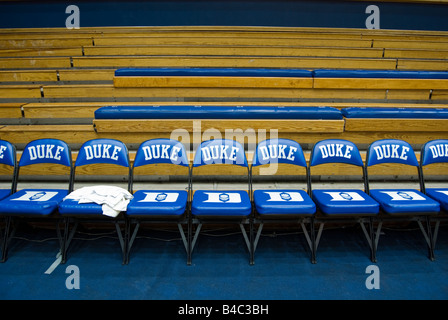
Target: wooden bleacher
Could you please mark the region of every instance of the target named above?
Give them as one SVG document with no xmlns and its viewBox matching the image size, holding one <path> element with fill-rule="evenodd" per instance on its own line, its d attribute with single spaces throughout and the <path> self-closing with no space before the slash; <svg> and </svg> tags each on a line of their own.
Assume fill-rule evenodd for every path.
<svg viewBox="0 0 448 320">
<path fill-rule="evenodd" d="M 168 85 L 140 88 L 131 86 L 120 87 L 113 83 L 115 69 L 126 67 L 199 67 L 329 69 L 410 70 L 448 71 L 448 32 L 426 31 L 304 28 L 242 27 L 111 27 L 106 28 L 83 28 L 78 30 L 56 29 L 0 29 L 0 138 L 10 141 L 19 147 L 36 138 L 57 137 L 77 147 L 86 140 L 103 137 L 120 139 L 135 149 L 144 140 L 159 137 L 170 137 L 173 128 L 197 129 L 198 122 L 189 121 L 170 123 L 160 121 L 144 126 L 138 123 L 124 123 L 119 127 L 94 125 L 93 114 L 98 107 L 110 105 L 217 105 L 316 106 L 321 105 L 337 107 L 364 106 L 448 107 L 448 86 L 440 81 L 395 82 L 391 88 L 362 78 L 344 82 L 322 79 L 297 83 L 245 79 L 238 84 L 236 79 L 227 79 L 225 85 L 218 78 L 215 87 L 208 87 L 203 83 L 193 82 L 180 88 Z M 343 124 L 306 127 L 279 127 L 278 136 L 297 140 L 309 148 L 314 143 L 325 138 L 343 138 L 363 146 L 375 140 L 383 138 L 397 138 L 407 140 L 417 147 L 429 140 L 448 137 L 446 120 L 431 121 L 401 120 L 345 120 Z M 266 122 L 248 121 L 200 121 L 199 131 L 202 135 L 210 129 L 224 130 L 228 127 L 243 130 L 239 137 L 244 137 L 246 129 L 269 129 Z"/>
</svg>

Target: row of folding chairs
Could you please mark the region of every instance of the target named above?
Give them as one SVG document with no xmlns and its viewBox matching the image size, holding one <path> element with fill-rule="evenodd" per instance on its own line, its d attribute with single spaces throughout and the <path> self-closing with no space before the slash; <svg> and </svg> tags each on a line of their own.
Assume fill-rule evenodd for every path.
<svg viewBox="0 0 448 320">
<path fill-rule="evenodd" d="M 128 264 L 132 246 L 142 223 L 168 222 L 177 224 L 187 255 L 187 264 L 191 264 L 191 257 L 203 224 L 208 223 L 235 223 L 239 224 L 249 255 L 249 263 L 254 265 L 254 257 L 263 227 L 267 223 L 289 222 L 300 225 L 311 253 L 311 262 L 316 264 L 316 253 L 324 225 L 330 222 L 355 222 L 360 224 L 370 249 L 370 259 L 376 263 L 376 253 L 383 222 L 396 219 L 417 221 L 427 245 L 430 259 L 434 260 L 434 249 L 440 220 L 434 218 L 440 217 L 448 207 L 448 188 L 426 188 L 423 167 L 429 165 L 448 161 L 448 140 L 433 140 L 423 146 L 419 162 L 411 145 L 405 141 L 392 139 L 374 141 L 368 148 L 364 162 L 355 143 L 346 140 L 334 139 L 317 142 L 312 149 L 308 163 L 299 142 L 287 139 L 271 139 L 258 143 L 250 166 L 244 148 L 238 141 L 219 139 L 202 142 L 196 151 L 191 166 L 185 148 L 179 141 L 168 139 L 154 139 L 146 141 L 139 146 L 132 165 L 126 145 L 121 141 L 110 139 L 96 139 L 85 142 L 81 147 L 73 165 L 71 149 L 68 144 L 58 139 L 38 139 L 27 144 L 18 161 L 15 147 L 9 142 L 0 140 L 0 164 L 11 169 L 11 188 L 0 191 L 0 215 L 5 218 L 2 239 L 2 262 L 6 261 L 9 245 L 19 220 L 23 219 L 48 218 L 55 219 L 62 258 L 62 263 L 66 263 L 68 249 L 79 223 L 85 221 L 107 222 L 115 225 L 120 244 L 123 264 Z M 101 205 L 93 202 L 84 203 L 68 197 L 75 189 L 78 170 L 88 165 L 121 166 L 128 174 L 128 191 L 132 196 L 125 209 L 115 217 L 105 216 Z M 183 190 L 150 189 L 134 191 L 134 182 L 138 168 L 163 164 L 177 166 L 184 169 L 188 179 Z M 247 188 L 227 190 L 196 190 L 195 185 L 199 168 L 211 165 L 228 165 L 240 167 L 247 179 Z M 391 163 L 414 167 L 418 175 L 419 188 L 370 188 L 369 169 L 373 166 Z M 315 188 L 311 176 L 317 166 L 334 163 L 345 164 L 360 172 L 360 187 L 337 189 Z M 43 164 L 63 167 L 67 172 L 67 189 L 31 188 L 18 189 L 21 171 L 24 167 Z M 260 168 L 287 165 L 297 168 L 297 188 L 279 189 L 254 189 L 255 170 Z"/>
</svg>

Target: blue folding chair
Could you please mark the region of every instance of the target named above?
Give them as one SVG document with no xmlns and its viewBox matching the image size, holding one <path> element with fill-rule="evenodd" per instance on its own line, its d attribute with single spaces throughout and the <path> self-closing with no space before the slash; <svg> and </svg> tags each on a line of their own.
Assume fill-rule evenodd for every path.
<svg viewBox="0 0 448 320">
<path fill-rule="evenodd" d="M 5 173 L 11 176 L 11 184 L 10 188 L 6 189 L 0 189 L 0 200 L 1 200 L 9 196 L 16 191 L 17 177 L 17 170 L 16 149 L 14 145 L 9 142 L 4 140 L 0 140 L 0 167 Z M 6 260 L 6 256 L 3 258 L 3 253 L 7 251 L 5 249 L 9 237 L 8 233 L 9 231 L 9 227 L 6 227 L 10 222 L 10 218 L 6 215 L 5 220 L 5 231 L 2 236 L 2 263 Z"/>
<path fill-rule="evenodd" d="M 255 252 L 263 227 L 265 223 L 276 223 L 288 221 L 294 223 L 300 223 L 309 247 L 311 251 L 311 261 L 315 264 L 315 246 L 314 242 L 315 238 L 313 217 L 316 211 L 316 206 L 307 192 L 309 189 L 309 183 L 307 165 L 301 146 L 295 141 L 287 139 L 270 139 L 261 142 L 257 145 L 250 170 L 251 182 L 252 198 L 254 205 L 255 223 L 259 225 L 254 242 L 254 252 Z M 254 190 L 253 182 L 255 177 L 253 168 L 278 169 L 280 164 L 289 165 L 290 170 L 298 171 L 302 170 L 307 191 L 300 189 L 264 189 Z M 310 224 L 310 236 L 306 227 L 306 223 Z"/>
<path fill-rule="evenodd" d="M 134 192 L 134 181 L 138 168 L 151 167 L 157 171 L 157 165 L 163 164 L 167 164 L 174 167 L 181 167 L 185 168 L 188 179 L 190 176 L 190 168 L 188 158 L 183 144 L 178 141 L 170 139 L 154 139 L 143 142 L 138 148 L 133 165 L 131 184 L 131 192 L 133 192 L 134 197 L 128 205 L 126 214 L 129 219 L 129 228 L 132 229 L 132 225 L 135 224 L 133 231 L 129 231 L 130 236 L 127 248 L 127 253 L 126 264 L 129 260 L 129 254 L 140 226 L 141 222 L 160 223 L 176 223 L 178 227 L 187 255 L 187 264 L 191 264 L 189 252 L 190 247 L 189 243 L 191 228 L 188 217 L 189 213 L 190 187 L 189 180 L 184 190 L 175 190 L 149 189 L 139 190 Z M 187 235 L 186 237 L 183 225 L 187 224 Z"/>
<path fill-rule="evenodd" d="M 30 221 L 35 218 L 56 218 L 58 227 L 59 222 L 59 218 L 56 214 L 58 210 L 58 205 L 70 191 L 72 187 L 72 166 L 71 149 L 65 142 L 57 139 L 39 139 L 29 143 L 25 146 L 16 170 L 16 177 L 11 190 L 12 194 L 0 201 L 0 215 L 6 216 L 6 221 L 2 252 L 2 262 L 7 260 L 8 245 L 15 231 L 16 226 L 13 227 L 13 220 L 21 218 Z M 20 169 L 26 167 L 36 166 L 42 164 L 49 164 L 56 165 L 68 178 L 67 189 L 42 188 L 30 188 L 22 189 L 17 191 Z M 14 160 L 13 156 L 14 148 L 3 143 L 0 148 L 6 147 L 3 159 L 8 159 L 9 165 L 13 165 Z"/>
<path fill-rule="evenodd" d="M 252 205 L 249 194 L 250 190 L 250 173 L 248 164 L 244 149 L 242 145 L 236 141 L 224 139 L 217 139 L 202 142 L 196 151 L 190 177 L 191 190 L 193 190 L 193 181 L 195 169 L 207 165 L 224 165 L 239 166 L 247 169 L 247 180 L 248 190 L 195 190 L 193 195 L 191 207 L 191 217 L 195 226 L 197 225 L 191 244 L 190 255 L 193 250 L 203 224 L 210 222 L 214 223 L 221 222 L 227 223 L 232 222 L 238 223 L 249 251 L 250 264 L 253 264 L 253 224 Z M 249 224 L 249 239 L 244 225 Z"/>
<path fill-rule="evenodd" d="M 382 213 L 379 217 L 378 229 L 376 233 L 379 238 L 381 227 L 384 221 L 404 220 L 417 222 L 425 238 L 428 248 L 430 260 L 434 260 L 434 249 L 432 233 L 430 222 L 430 216 L 437 214 L 440 210 L 440 204 L 423 193 L 422 171 L 413 149 L 411 145 L 406 141 L 395 139 L 384 139 L 373 142 L 369 147 L 367 152 L 366 165 L 367 182 L 369 186 L 371 178 L 368 175 L 368 169 L 373 166 L 392 163 L 407 166 L 415 167 L 419 178 L 419 190 L 414 188 L 388 188 L 372 189 L 368 187 L 369 193 L 380 205 Z M 425 229 L 421 221 L 426 222 L 426 229 Z M 378 238 L 375 244 L 378 245 Z"/>
<path fill-rule="evenodd" d="M 103 214 L 103 209 L 102 205 L 94 202 L 82 202 L 75 199 L 66 198 L 59 205 L 59 211 L 64 220 L 64 232 L 61 250 L 62 258 L 61 264 L 66 262 L 68 249 L 80 221 L 100 223 L 114 223 L 122 251 L 122 259 L 123 265 L 126 261 L 126 246 L 127 242 L 126 225 L 127 220 L 121 212 L 115 217 L 110 217 Z M 112 139 L 94 139 L 86 142 L 82 145 L 77 156 L 73 169 L 73 186 L 75 185 L 77 170 L 90 166 L 91 169 L 96 165 L 112 165 L 116 168 L 120 167 L 124 168 L 123 174 L 127 176 L 128 182 L 127 192 L 130 190 L 131 172 L 128 150 L 126 146 L 123 142 Z M 96 170 L 85 170 L 86 175 L 99 174 Z M 121 231 L 121 225 L 124 225 L 124 232 Z M 99 170 L 101 168 L 95 167 Z"/>
<path fill-rule="evenodd" d="M 317 142 L 312 149 L 309 168 L 311 178 L 311 169 L 319 165 L 338 163 L 345 164 L 359 169 L 352 169 L 357 170 L 362 177 L 364 189 L 345 188 L 339 189 L 314 189 L 310 180 L 310 187 L 313 201 L 315 202 L 319 210 L 319 216 L 316 216 L 315 222 L 320 223 L 316 241 L 316 250 L 319 243 L 323 228 L 325 223 L 330 222 L 335 223 L 353 221 L 359 223 L 370 247 L 370 257 L 371 261 L 376 262 L 376 248 L 374 244 L 373 218 L 376 217 L 379 211 L 379 204 L 366 193 L 366 178 L 363 162 L 359 151 L 356 145 L 352 142 L 346 140 L 334 139 L 330 139 Z M 365 224 L 369 225 L 367 230 Z"/>
<path fill-rule="evenodd" d="M 444 187 L 433 187 L 427 188 L 424 170 L 425 167 L 439 164 L 448 163 L 448 139 L 436 139 L 428 142 L 424 144 L 421 151 L 420 162 L 421 171 L 422 191 L 424 193 L 433 199 L 440 203 L 440 210 L 439 214 L 430 216 L 435 220 L 435 225 L 433 231 L 433 238 L 432 236 L 434 250 L 435 249 L 438 232 L 441 221 L 448 221 L 448 188 Z"/>
</svg>

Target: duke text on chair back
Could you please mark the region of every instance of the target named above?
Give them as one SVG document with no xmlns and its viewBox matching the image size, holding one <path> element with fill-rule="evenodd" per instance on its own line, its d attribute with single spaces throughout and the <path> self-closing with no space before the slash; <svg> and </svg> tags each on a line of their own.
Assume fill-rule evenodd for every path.
<svg viewBox="0 0 448 320">
<path fill-rule="evenodd" d="M 358 188 L 335 188 L 315 189 L 311 188 L 312 184 L 310 183 L 312 198 L 319 209 L 319 213 L 315 221 L 320 224 L 316 241 L 316 249 L 318 245 L 325 222 L 339 222 L 354 221 L 360 224 L 364 234 L 370 247 L 370 258 L 374 263 L 376 260 L 376 248 L 374 244 L 373 219 L 378 213 L 379 209 L 378 203 L 371 198 L 366 192 L 366 176 L 364 170 L 364 164 L 357 146 L 352 141 L 334 139 L 320 141 L 314 145 L 311 155 L 309 168 L 311 177 L 311 169 L 317 166 L 337 163 L 349 165 L 352 170 L 358 170 L 362 177 L 364 189 Z M 369 229 L 366 229 L 365 224 L 367 224 Z"/>
<path fill-rule="evenodd" d="M 260 238 L 261 232 L 265 223 L 286 223 L 300 224 L 311 252 L 311 262 L 315 263 L 314 239 L 315 241 L 313 217 L 316 210 L 316 206 L 307 192 L 309 189 L 309 179 L 306 160 L 302 149 L 299 143 L 293 140 L 287 139 L 270 139 L 260 142 L 257 146 L 253 158 L 251 169 L 251 183 L 252 197 L 254 205 L 255 223 L 258 223 L 258 228 L 254 242 L 254 252 Z M 266 170 L 269 174 L 274 175 L 279 170 L 280 164 L 297 176 L 301 175 L 305 177 L 306 191 L 300 188 L 274 189 L 260 189 L 254 190 L 254 168 L 260 168 L 269 166 Z M 310 236 L 306 227 L 306 223 L 310 224 Z M 294 182 L 299 185 L 298 180 Z"/>
<path fill-rule="evenodd" d="M 422 192 L 423 188 L 422 171 L 412 146 L 406 141 L 394 139 L 384 139 L 373 142 L 369 147 L 367 151 L 366 165 L 366 174 L 372 166 L 395 164 L 401 166 L 409 166 L 414 168 L 419 178 L 419 188 L 372 188 L 369 186 L 369 194 L 380 204 L 382 213 L 379 217 L 380 221 L 377 232 L 377 237 L 379 237 L 381 226 L 384 221 L 397 220 L 417 221 L 427 242 L 430 260 L 434 260 L 434 249 L 432 233 L 430 221 L 430 216 L 438 213 L 440 209 L 440 204 L 426 195 Z M 370 185 L 372 180 L 368 175 L 367 183 Z M 426 222 L 426 230 L 421 222 Z"/>
<path fill-rule="evenodd" d="M 39 139 L 30 142 L 26 145 L 20 158 L 16 172 L 15 182 L 13 184 L 12 194 L 2 200 L 0 206 L 0 215 L 6 216 L 6 222 L 3 245 L 2 260 L 5 261 L 7 257 L 8 244 L 12 237 L 16 226 L 12 226 L 14 220 L 21 218 L 30 221 L 34 218 L 43 218 L 56 219 L 59 223 L 59 217 L 54 215 L 58 209 L 58 205 L 69 192 L 72 188 L 73 178 L 71 150 L 66 142 L 56 139 Z M 29 167 L 38 167 L 44 170 L 57 174 L 65 175 L 67 177 L 67 189 L 49 188 L 27 188 L 16 191 L 20 181 L 19 174 L 26 175 Z M 6 159 L 6 154 L 14 150 L 10 148 L 3 151 L 9 151 L 2 157 Z M 50 165 L 52 170 L 47 170 Z"/>
<path fill-rule="evenodd" d="M 126 264 L 129 260 L 129 254 L 140 226 L 141 222 L 158 223 L 176 223 L 178 227 L 187 255 L 187 264 L 191 264 L 190 257 L 190 247 L 191 219 L 189 219 L 190 193 L 190 182 L 185 184 L 185 189 L 177 190 L 169 189 L 164 191 L 159 188 L 154 188 L 141 189 L 133 193 L 133 198 L 128 205 L 126 214 L 129 219 L 129 228 L 132 229 L 132 224 L 136 224 L 132 232 L 130 229 L 130 235 L 129 242 L 127 246 L 127 253 Z M 184 169 L 184 174 L 190 178 L 190 169 L 188 157 L 183 144 L 176 140 L 170 139 L 152 139 L 142 143 L 139 147 L 135 156 L 133 167 L 130 192 L 134 190 L 134 177 L 144 175 L 135 173 L 140 168 L 152 168 L 151 173 L 154 175 L 159 165 L 167 165 L 180 167 Z M 187 235 L 186 237 L 183 225 L 187 225 Z"/>
<path fill-rule="evenodd" d="M 250 259 L 250 264 L 253 264 L 253 227 L 252 206 L 249 195 L 250 185 L 250 175 L 249 168 L 244 148 L 239 142 L 233 140 L 223 139 L 216 139 L 202 142 L 197 149 L 195 155 L 191 172 L 191 186 L 193 194 L 191 209 L 193 222 L 197 227 L 191 245 L 191 253 L 194 248 L 195 244 L 203 223 L 211 222 L 238 222 L 249 251 Z M 242 167 L 246 169 L 248 190 L 194 190 L 193 183 L 193 179 L 197 168 L 208 165 L 225 165 L 223 164 Z M 249 239 L 243 224 L 249 224 Z"/>
<path fill-rule="evenodd" d="M 97 174 L 100 169 L 97 165 L 101 165 L 107 171 L 110 165 L 122 167 L 126 174 L 128 183 L 126 189 L 108 185 L 90 186 L 79 188 L 70 193 L 59 206 L 59 212 L 64 218 L 65 222 L 64 239 L 61 250 L 62 254 L 62 263 L 65 263 L 69 245 L 75 233 L 80 220 L 86 221 L 93 220 L 100 223 L 104 222 L 108 223 L 113 222 L 115 225 L 122 251 L 123 264 L 125 262 L 126 250 L 126 240 L 127 234 L 122 235 L 120 224 L 126 224 L 126 219 L 121 213 L 126 210 L 126 207 L 132 197 L 130 192 L 131 170 L 127 146 L 123 142 L 113 139 L 94 139 L 86 142 L 80 148 L 73 170 L 73 181 L 75 186 L 80 170 L 90 166 L 94 166 L 95 170 L 82 172 L 88 175 Z M 74 226 L 70 230 L 70 225 Z M 124 229 L 126 232 L 126 225 Z"/>
</svg>

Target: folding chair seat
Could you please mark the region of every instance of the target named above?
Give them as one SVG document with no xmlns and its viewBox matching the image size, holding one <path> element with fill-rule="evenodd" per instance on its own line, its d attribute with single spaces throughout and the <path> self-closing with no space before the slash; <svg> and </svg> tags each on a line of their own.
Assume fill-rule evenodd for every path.
<svg viewBox="0 0 448 320">
<path fill-rule="evenodd" d="M 95 174 L 96 175 L 100 174 L 112 166 L 123 168 L 123 174 L 127 176 L 128 182 L 128 188 L 124 189 L 114 186 L 108 184 L 79 188 L 71 192 L 59 205 L 59 211 L 64 220 L 64 238 L 61 249 L 62 257 L 61 263 L 65 263 L 67 258 L 67 252 L 70 244 L 77 229 L 79 222 L 114 223 L 122 250 L 123 265 L 125 263 L 126 249 L 126 232 L 123 237 L 120 225 L 125 225 L 124 230 L 126 230 L 126 220 L 122 212 L 126 210 L 127 199 L 133 198 L 130 192 L 130 182 L 131 170 L 128 151 L 127 147 L 123 142 L 112 139 L 94 139 L 86 142 L 82 145 L 77 156 L 73 169 L 73 187 L 77 179 L 76 172 L 89 166 L 91 170 L 83 169 L 89 175 Z M 115 207 L 113 201 L 117 201 L 117 207 Z M 98 165 L 103 166 L 103 171 Z M 98 196 L 98 201 L 94 198 Z"/>
<path fill-rule="evenodd" d="M 17 169 L 17 175 L 13 193 L 7 197 L 0 201 L 0 215 L 6 216 L 7 220 L 3 245 L 3 261 L 6 261 L 7 250 L 7 246 L 14 232 L 15 228 L 11 230 L 13 220 L 17 218 L 24 218 L 28 220 L 35 218 L 48 218 L 53 217 L 58 210 L 58 205 L 68 193 L 71 189 L 72 183 L 72 170 L 71 149 L 65 142 L 55 139 L 39 139 L 31 142 L 26 145 L 21 156 Z M 43 188 L 27 188 L 16 191 L 19 180 L 19 172 L 23 172 L 27 167 L 40 164 L 53 165 L 56 167 L 62 167 L 62 172 L 69 177 L 67 185 L 67 189 Z M 56 218 L 59 223 L 59 217 Z M 51 169 L 49 172 L 55 171 Z"/>
<path fill-rule="evenodd" d="M 259 143 L 256 148 L 251 167 L 251 174 L 252 182 L 251 187 L 255 213 L 255 223 L 258 223 L 258 228 L 254 243 L 254 251 L 256 250 L 263 227 L 265 223 L 287 222 L 300 224 L 311 251 L 311 261 L 315 263 L 314 246 L 314 231 L 312 218 L 316 211 L 316 206 L 306 191 L 298 188 L 288 189 L 260 189 L 254 190 L 253 182 L 256 177 L 254 173 L 254 168 L 265 169 L 268 173 L 272 170 L 271 166 L 278 171 L 280 165 L 286 167 L 286 170 L 292 171 L 298 177 L 301 169 L 305 183 L 309 184 L 307 165 L 301 146 L 295 141 L 288 139 L 269 139 Z M 311 224 L 311 237 L 310 237 L 305 223 Z"/>
<path fill-rule="evenodd" d="M 364 187 L 363 189 L 357 188 L 313 189 L 310 181 L 310 187 L 312 194 L 312 199 L 316 204 L 321 214 L 314 220 L 320 224 L 316 241 L 316 249 L 318 245 L 325 222 L 335 222 L 354 221 L 360 224 L 364 234 L 370 247 L 371 259 L 374 263 L 376 260 L 376 255 L 375 246 L 373 246 L 373 219 L 379 212 L 379 204 L 366 193 L 366 179 L 364 165 L 359 151 L 356 145 L 350 141 L 337 139 L 328 139 L 316 143 L 312 149 L 309 168 L 311 176 L 311 169 L 317 166 L 321 165 L 338 163 L 347 165 L 354 170 L 362 174 Z M 369 230 L 366 229 L 365 224 L 369 226 Z"/>
<path fill-rule="evenodd" d="M 252 205 L 249 194 L 250 190 L 250 173 L 244 149 L 241 144 L 236 141 L 224 139 L 216 139 L 202 142 L 196 151 L 191 172 L 191 190 L 193 190 L 193 180 L 195 169 L 205 165 L 224 165 L 239 166 L 247 169 L 247 180 L 248 190 L 195 190 L 192 200 L 191 207 L 192 218 L 197 226 L 191 245 L 190 255 L 192 252 L 203 223 L 214 222 L 228 222 L 233 221 L 239 224 L 241 230 L 250 254 L 250 264 L 253 264 L 253 232 Z M 247 233 L 244 227 L 245 224 L 249 224 L 250 239 L 247 237 Z"/>
<path fill-rule="evenodd" d="M 186 236 L 183 225 L 187 224 L 187 233 L 189 233 L 191 226 L 188 222 L 190 191 L 190 184 L 186 184 L 184 190 L 168 189 L 143 189 L 134 192 L 134 179 L 137 175 L 136 171 L 140 168 L 149 167 L 153 169 L 152 172 L 157 169 L 157 165 L 168 164 L 169 168 L 176 167 L 184 167 L 186 176 L 190 177 L 190 168 L 188 158 L 183 144 L 178 141 L 170 139 L 153 139 L 143 142 L 138 148 L 133 165 L 131 184 L 131 191 L 134 197 L 128 205 L 126 214 L 129 219 L 130 227 L 135 224 L 127 246 L 127 261 L 128 263 L 130 250 L 137 235 L 141 222 L 160 223 L 176 223 L 180 232 L 187 254 L 187 259 L 190 258 L 188 241 L 190 237 Z M 188 259 L 187 264 L 191 263 Z"/>
<path fill-rule="evenodd" d="M 378 226 L 377 237 L 379 237 L 381 226 L 383 221 L 394 220 L 400 220 L 417 221 L 427 241 L 430 259 L 434 260 L 434 254 L 432 240 L 432 232 L 429 219 L 430 216 L 436 214 L 440 211 L 440 204 L 423 193 L 422 170 L 411 145 L 405 141 L 394 139 L 384 139 L 373 142 L 368 148 L 366 162 L 366 174 L 371 166 L 393 163 L 401 165 L 415 167 L 418 173 L 419 178 L 420 188 L 373 188 L 369 187 L 369 193 L 380 205 L 383 215 L 380 216 L 380 222 Z M 426 221 L 427 229 L 424 228 L 422 221 Z M 368 177 L 367 183 L 370 184 L 371 177 Z"/>
</svg>

